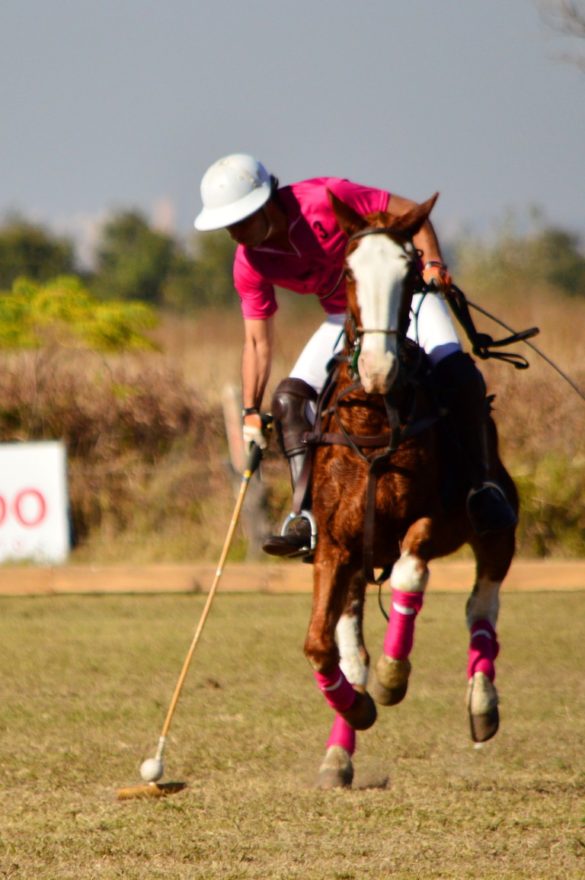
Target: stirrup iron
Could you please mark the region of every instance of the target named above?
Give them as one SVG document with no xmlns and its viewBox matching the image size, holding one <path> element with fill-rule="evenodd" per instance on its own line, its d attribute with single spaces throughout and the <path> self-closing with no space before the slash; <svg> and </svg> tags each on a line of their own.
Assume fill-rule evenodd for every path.
<svg viewBox="0 0 585 880">
<path fill-rule="evenodd" d="M 303 518 L 308 521 L 311 529 L 310 546 L 306 549 L 312 553 L 315 549 L 317 541 L 317 524 L 311 511 L 303 509 L 299 513 L 291 512 L 285 520 L 282 526 L 280 534 L 283 538 L 286 536 L 290 523 L 299 518 Z"/>
</svg>

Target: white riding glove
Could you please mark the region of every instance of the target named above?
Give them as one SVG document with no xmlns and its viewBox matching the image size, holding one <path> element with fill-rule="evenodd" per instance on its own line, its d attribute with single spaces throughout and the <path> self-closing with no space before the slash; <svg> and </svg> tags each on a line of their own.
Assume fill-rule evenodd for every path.
<svg viewBox="0 0 585 880">
<path fill-rule="evenodd" d="M 243 439 L 246 450 L 248 450 L 251 443 L 255 443 L 261 450 L 265 450 L 268 446 L 260 415 L 256 414 L 252 414 L 244 417 L 243 430 Z"/>
</svg>

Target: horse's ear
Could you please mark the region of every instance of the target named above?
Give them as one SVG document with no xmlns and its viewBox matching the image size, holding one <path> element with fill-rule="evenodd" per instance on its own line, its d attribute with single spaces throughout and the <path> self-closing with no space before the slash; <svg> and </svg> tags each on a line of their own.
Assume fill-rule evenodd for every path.
<svg viewBox="0 0 585 880">
<path fill-rule="evenodd" d="M 335 215 L 341 229 L 349 236 L 354 234 L 367 226 L 367 221 L 351 207 L 342 201 L 329 189 L 326 190 Z"/>
<path fill-rule="evenodd" d="M 415 206 L 405 214 L 397 216 L 392 214 L 392 226 L 394 231 L 407 235 L 411 237 L 419 231 L 428 218 L 439 196 L 438 191 L 424 202 Z"/>
</svg>

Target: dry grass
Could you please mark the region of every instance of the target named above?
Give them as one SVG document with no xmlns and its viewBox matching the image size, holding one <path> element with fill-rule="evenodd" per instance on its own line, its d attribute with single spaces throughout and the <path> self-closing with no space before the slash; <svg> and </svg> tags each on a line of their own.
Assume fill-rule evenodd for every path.
<svg viewBox="0 0 585 880">
<path fill-rule="evenodd" d="M 503 457 L 521 489 L 523 513 L 519 535 L 520 552 L 526 556 L 582 556 L 585 552 L 585 457 L 583 453 L 583 401 L 537 354 L 520 344 L 511 349 L 524 353 L 530 362 L 530 369 L 522 371 L 496 361 L 478 362 L 488 382 L 488 392 L 496 394 L 495 415 L 499 428 Z M 585 301 L 560 297 L 545 289 L 526 291 L 517 283 L 501 293 L 477 290 L 462 279 L 470 298 L 515 329 L 539 326 L 542 333 L 532 341 L 585 391 L 585 353 L 579 328 L 585 321 Z M 185 376 L 209 401 L 218 402 L 225 384 L 238 381 L 242 329 L 238 309 L 228 313 L 203 313 L 192 323 L 166 320 L 159 337 L 165 349 L 178 359 Z M 264 403 L 268 406 L 274 384 L 289 371 L 304 343 L 320 319 L 319 312 L 304 302 L 295 310 L 285 301 L 285 306 L 277 316 L 276 356 L 270 386 Z M 273 461 L 271 477 L 276 475 L 273 515 L 277 521 L 287 494 L 287 482 L 284 469 L 277 470 Z M 475 312 L 477 328 L 500 339 L 509 332 Z"/>
<path fill-rule="evenodd" d="M 164 316 L 156 334 L 161 352 L 108 357 L 56 349 L 6 356 L 0 382 L 0 432 L 4 440 L 63 437 L 67 441 L 74 531 L 77 543 L 73 558 L 77 562 L 136 561 L 184 561 L 217 558 L 234 501 L 220 403 L 226 384 L 239 384 L 242 330 L 237 302 L 231 310 L 202 312 L 188 318 Z M 528 352 L 532 368 L 523 372 L 495 362 L 481 363 L 490 391 L 496 393 L 495 411 L 505 460 L 521 488 L 523 505 L 519 551 L 526 556 L 579 556 L 585 554 L 585 462 L 582 439 L 583 402 L 536 354 Z M 517 329 L 537 324 L 543 329 L 535 343 L 585 388 L 585 358 L 578 329 L 585 319 L 585 301 L 556 298 L 546 291 L 532 291 L 529 297 L 516 287 L 501 295 L 469 295 Z M 268 408 L 274 386 L 290 370 L 303 345 L 322 318 L 319 307 L 308 299 L 295 304 L 284 294 L 276 322 L 276 350 L 272 374 L 264 404 Z M 273 444 L 264 466 L 270 517 L 277 524 L 290 500 L 286 467 Z M 504 332 L 480 317 L 477 326 L 500 337 Z M 241 533 L 233 552 L 241 557 L 247 550 Z"/>
<path fill-rule="evenodd" d="M 585 874 L 584 776 L 585 694 L 582 674 L 585 638 L 585 593 L 511 594 L 504 597 L 498 678 L 502 701 L 502 730 L 481 751 L 471 748 L 464 711 L 466 637 L 462 595 L 430 594 L 419 620 L 411 690 L 402 706 L 382 711 L 374 729 L 359 736 L 355 790 L 325 794 L 312 788 L 331 716 L 313 683 L 301 650 L 309 609 L 308 596 L 226 595 L 219 594 L 193 664 L 167 747 L 167 779 L 186 779 L 190 787 L 165 801 L 115 802 L 115 788 L 136 782 L 139 760 L 153 753 L 174 683 L 204 599 L 198 596 L 2 599 L 0 637 L 5 660 L 0 689 L 0 748 L 2 823 L 0 830 L 0 877 L 22 880 L 74 880 L 170 878 L 308 880 L 437 880 L 520 880 L 576 880 Z M 374 656 L 381 644 L 384 622 L 371 600 L 366 633 Z"/>
<path fill-rule="evenodd" d="M 233 308 L 216 311 L 210 309 L 197 313 L 192 317 L 165 315 L 155 336 L 170 363 L 180 366 L 186 380 L 201 392 L 209 402 L 219 404 L 224 386 L 231 384 L 239 385 L 243 334 L 241 312 L 236 303 Z M 323 313 L 312 297 L 305 297 L 301 305 L 288 302 L 285 293 L 283 302 L 275 319 L 275 348 L 271 379 L 265 398 L 265 407 L 269 407 L 272 391 L 277 383 L 290 371 L 304 344 L 323 319 Z"/>
</svg>

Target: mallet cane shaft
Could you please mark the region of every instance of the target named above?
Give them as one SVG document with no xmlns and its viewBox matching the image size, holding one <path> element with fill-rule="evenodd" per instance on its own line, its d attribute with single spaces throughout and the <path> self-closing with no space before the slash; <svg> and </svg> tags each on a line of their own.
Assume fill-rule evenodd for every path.
<svg viewBox="0 0 585 880">
<path fill-rule="evenodd" d="M 192 658 L 202 633 L 222 575 L 224 566 L 239 518 L 251 478 L 259 466 L 262 456 L 262 451 L 258 445 L 253 442 L 241 481 L 237 499 L 213 581 L 191 643 L 176 684 L 162 729 L 157 750 L 156 758 L 161 761 L 166 740 L 183 686 L 188 673 Z"/>
</svg>

